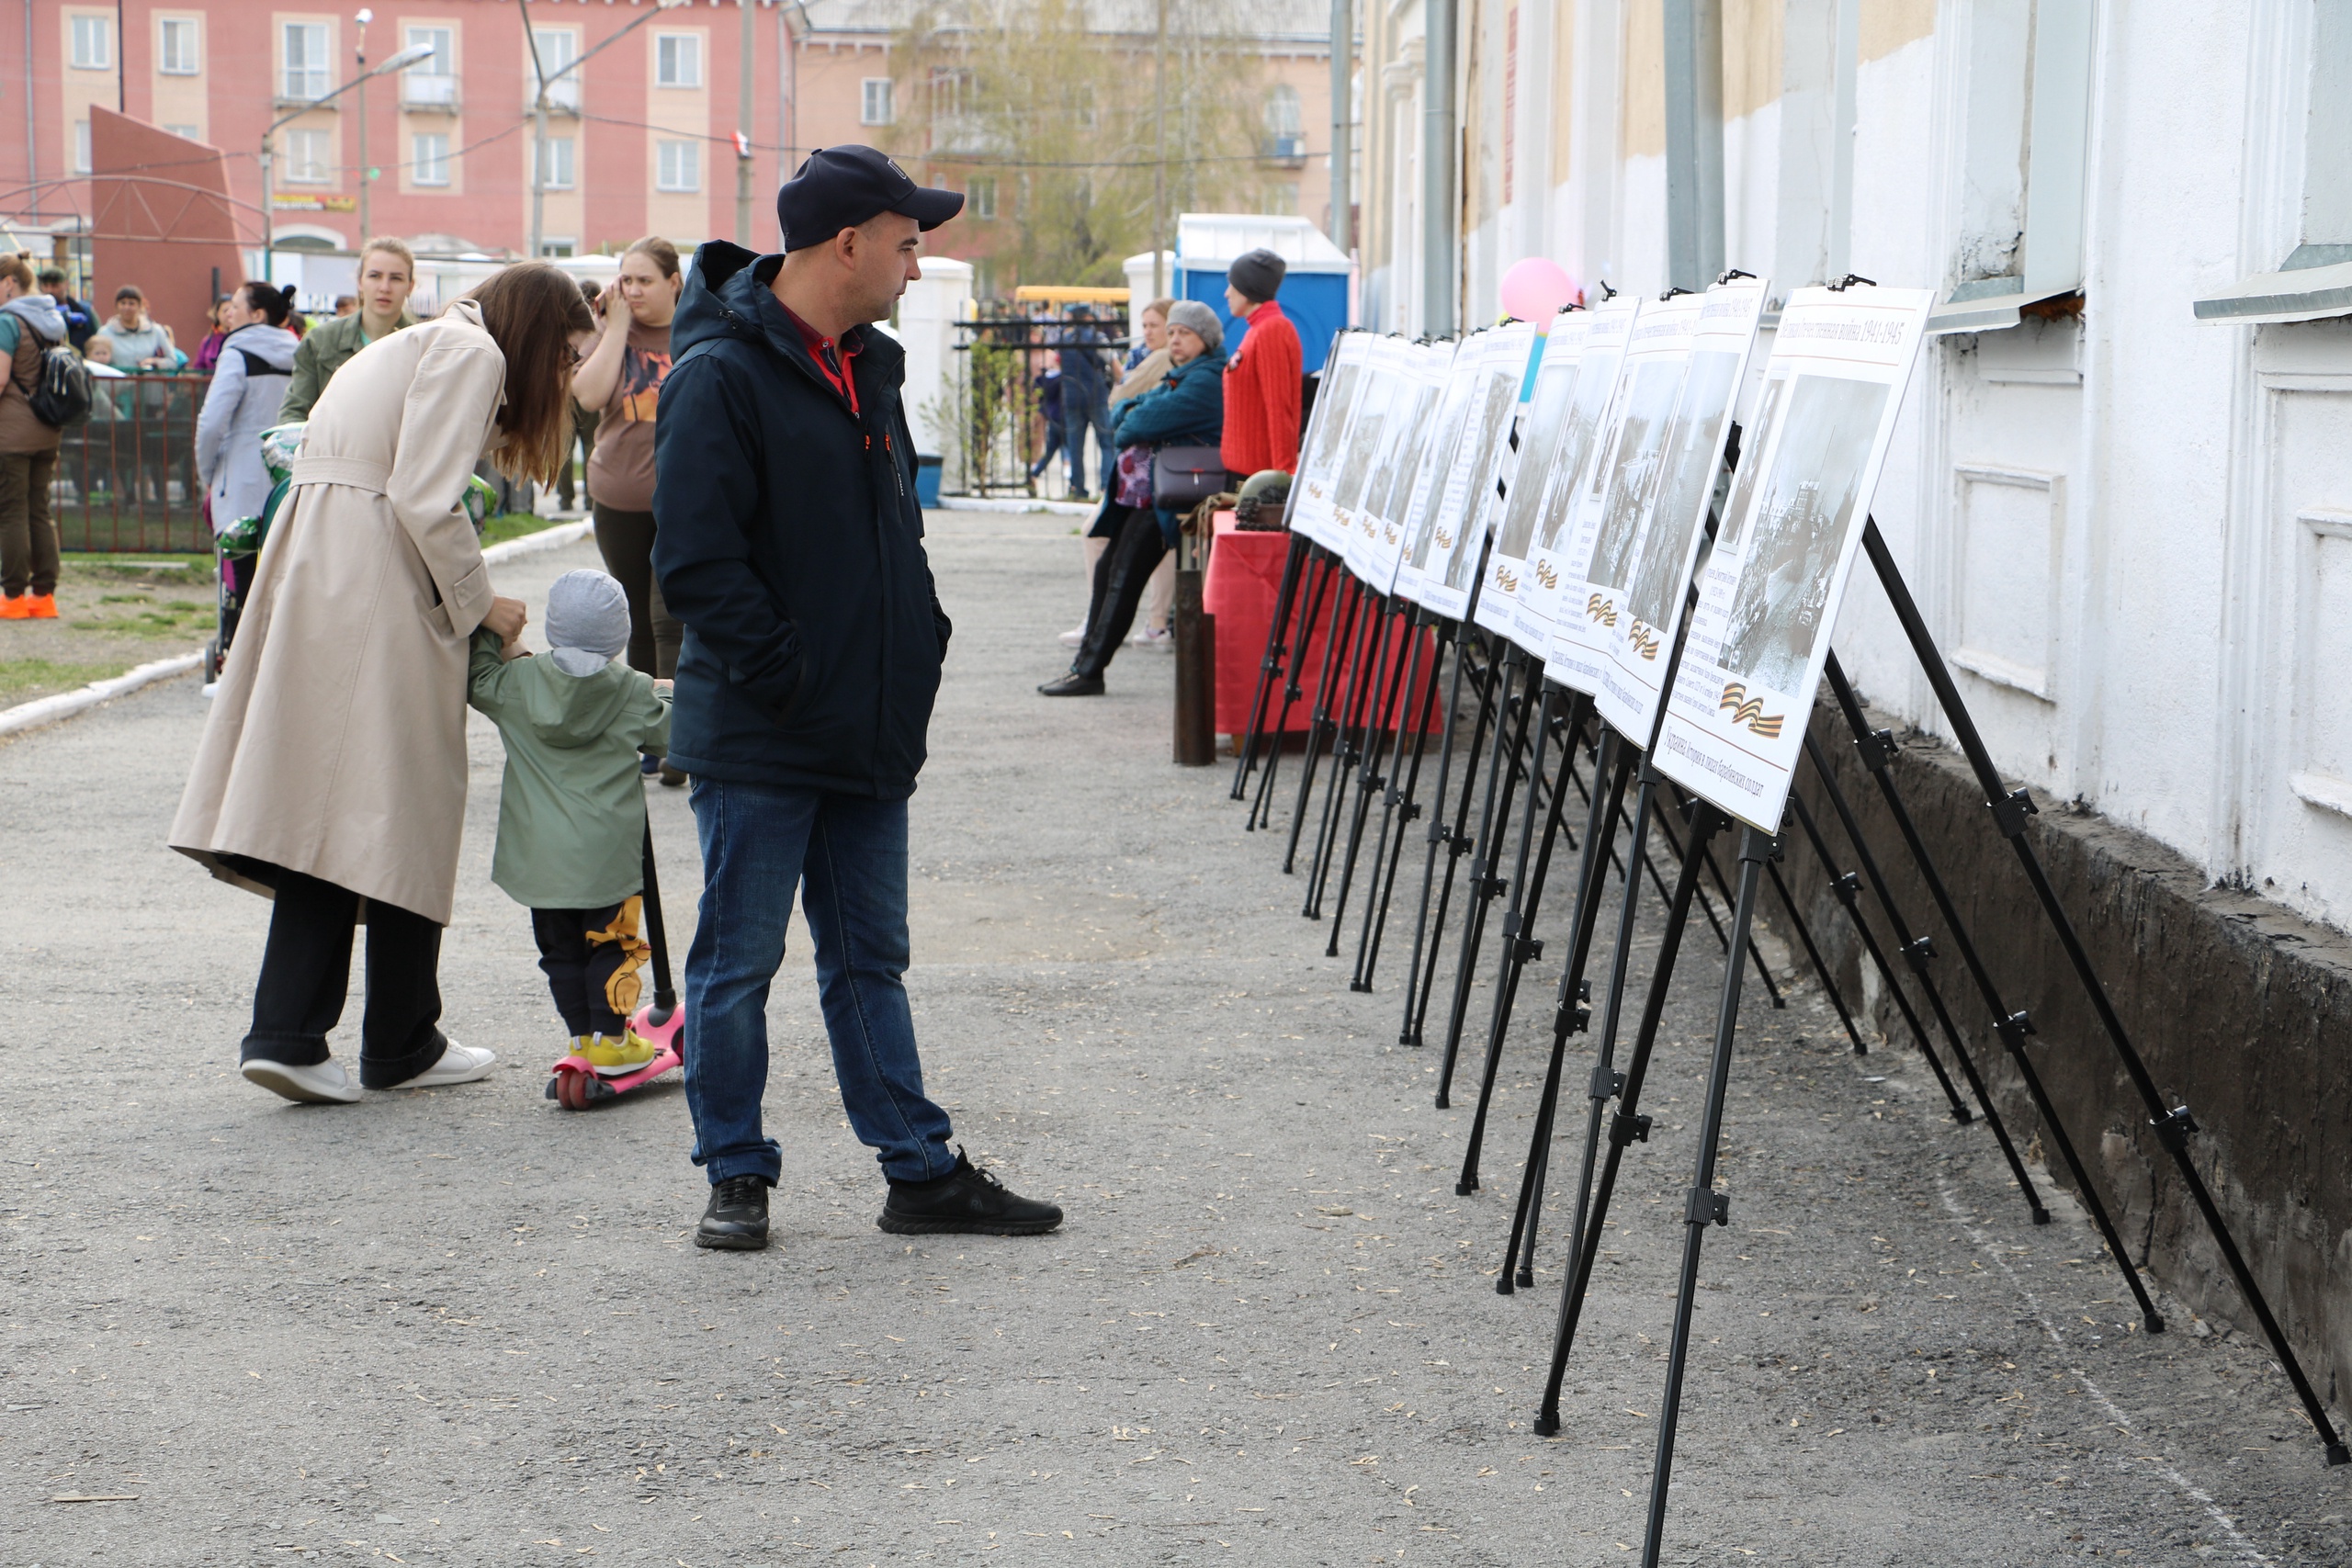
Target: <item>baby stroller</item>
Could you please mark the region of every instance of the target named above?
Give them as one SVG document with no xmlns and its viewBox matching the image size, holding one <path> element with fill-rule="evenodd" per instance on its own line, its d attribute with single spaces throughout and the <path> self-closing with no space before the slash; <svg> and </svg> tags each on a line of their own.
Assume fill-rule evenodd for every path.
<svg viewBox="0 0 2352 1568">
<path fill-rule="evenodd" d="M 290 488 L 291 467 L 300 453 L 306 425 L 297 423 L 270 427 L 260 434 L 265 463 L 274 483 L 260 515 L 237 519 L 221 527 L 216 519 L 215 547 L 218 584 L 216 632 L 205 650 L 203 671 L 207 691 L 218 681 L 247 597 L 256 579 L 259 558 L 276 515 Z M 496 492 L 479 476 L 470 478 L 460 502 L 478 535 L 483 530 Z"/>
</svg>

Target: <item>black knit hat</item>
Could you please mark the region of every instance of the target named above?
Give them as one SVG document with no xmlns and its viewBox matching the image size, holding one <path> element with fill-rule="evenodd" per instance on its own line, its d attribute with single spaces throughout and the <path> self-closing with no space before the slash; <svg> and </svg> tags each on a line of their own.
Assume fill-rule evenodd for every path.
<svg viewBox="0 0 2352 1568">
<path fill-rule="evenodd" d="M 1251 300 L 1261 303 L 1274 299 L 1286 272 L 1287 264 L 1283 258 L 1269 249 L 1258 248 L 1244 254 L 1229 265 L 1227 282 Z"/>
<path fill-rule="evenodd" d="M 829 242 L 843 229 L 858 226 L 887 211 L 914 218 L 927 232 L 960 213 L 966 200 L 963 193 L 921 186 L 883 152 L 869 146 L 853 144 L 816 150 L 779 191 L 776 205 L 785 250 L 789 252 Z"/>
</svg>

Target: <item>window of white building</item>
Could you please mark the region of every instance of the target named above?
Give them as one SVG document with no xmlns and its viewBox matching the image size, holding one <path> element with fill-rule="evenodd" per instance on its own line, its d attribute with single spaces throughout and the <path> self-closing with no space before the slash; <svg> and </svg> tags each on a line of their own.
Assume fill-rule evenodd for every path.
<svg viewBox="0 0 2352 1568">
<path fill-rule="evenodd" d="M 110 70 L 113 64 L 113 21 L 111 17 L 96 15 L 75 15 L 71 18 L 69 59 L 73 68 L 85 70 Z"/>
<path fill-rule="evenodd" d="M 559 190 L 573 188 L 575 181 L 574 141 L 571 137 L 550 137 L 539 145 L 539 167 L 543 188 Z"/>
<path fill-rule="evenodd" d="M 1981 5 L 1971 11 L 1966 113 L 1953 287 L 1930 321 L 1929 332 L 1979 332 L 2017 325 L 2021 306 L 2078 291 L 2084 280 L 2084 201 L 2087 163 L 2093 8 L 2069 4 Z"/>
<path fill-rule="evenodd" d="M 450 183 L 449 164 L 449 136 L 445 133 L 419 133 L 413 137 L 412 184 L 423 186 L 446 186 Z"/>
<path fill-rule="evenodd" d="M 656 36 L 656 80 L 659 86 L 666 88 L 699 89 L 702 85 L 701 36 L 691 34 L 664 34 Z"/>
<path fill-rule="evenodd" d="M 308 102 L 324 96 L 334 85 L 327 25 L 317 23 L 285 23 L 282 33 L 283 44 L 281 97 L 293 102 Z"/>
<path fill-rule="evenodd" d="M 163 74 L 191 75 L 199 73 L 198 24 L 196 18 L 164 17 L 158 21 L 158 70 Z"/>
<path fill-rule="evenodd" d="M 2256 92 L 2268 111 L 2252 130 L 2257 145 L 2267 135 L 2275 145 L 2256 147 L 2254 159 L 2282 171 L 2272 192 L 2256 195 L 2255 250 L 2240 265 L 2278 269 L 2255 273 L 2218 297 L 2194 302 L 2198 318 L 2247 323 L 2307 321 L 2352 314 L 2352 6 L 2336 0 L 2301 0 L 2297 26 L 2284 30 L 2267 72 Z"/>
<path fill-rule="evenodd" d="M 893 80 L 887 77 L 867 77 L 861 81 L 861 123 L 869 126 L 886 126 L 894 123 Z"/>
<path fill-rule="evenodd" d="M 657 188 L 662 192 L 691 193 L 701 190 L 701 146 L 696 141 L 664 140 L 657 142 Z"/>
<path fill-rule="evenodd" d="M 325 184 L 330 182 L 334 153 L 333 141 L 334 132 L 326 130 L 299 129 L 287 131 L 287 152 L 284 182 L 289 184 Z"/>
</svg>

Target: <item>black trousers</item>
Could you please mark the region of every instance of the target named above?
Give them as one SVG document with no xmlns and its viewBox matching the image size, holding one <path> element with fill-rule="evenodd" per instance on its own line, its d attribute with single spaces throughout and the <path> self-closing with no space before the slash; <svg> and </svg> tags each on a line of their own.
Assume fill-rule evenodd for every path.
<svg viewBox="0 0 2352 1568">
<path fill-rule="evenodd" d="M 622 583 L 630 611 L 631 633 L 627 659 L 631 668 L 662 680 L 674 677 L 683 635 L 683 625 L 670 615 L 651 570 L 650 558 L 656 530 L 654 514 L 650 512 L 626 512 L 597 503 L 594 505 L 594 535 L 607 571 Z"/>
<path fill-rule="evenodd" d="M 638 935 L 640 899 L 633 897 L 623 903 L 596 909 L 532 909 L 533 932 L 540 952 L 539 966 L 548 977 L 552 998 L 569 1034 L 620 1034 L 639 1004 L 646 947 Z"/>
<path fill-rule="evenodd" d="M 1097 560 L 1085 636 L 1072 667 L 1079 674 L 1100 677 L 1127 637 L 1152 575 L 1167 549 L 1155 512 L 1148 508 L 1128 508 L 1114 502 L 1105 506 L 1105 514 L 1091 532 L 1102 533 L 1116 523 L 1111 544 Z"/>
<path fill-rule="evenodd" d="M 347 992 L 359 897 L 345 888 L 284 868 L 266 868 L 277 896 L 254 1001 L 253 1028 L 243 1043 L 241 1060 L 265 1059 L 300 1066 L 322 1064 L 331 1055 L 326 1037 L 341 1018 Z M 435 1025 L 442 1010 L 436 967 L 443 928 L 423 916 L 377 901 L 368 904 L 360 1078 L 366 1089 L 390 1088 L 430 1068 L 442 1056 L 447 1043 Z"/>
</svg>

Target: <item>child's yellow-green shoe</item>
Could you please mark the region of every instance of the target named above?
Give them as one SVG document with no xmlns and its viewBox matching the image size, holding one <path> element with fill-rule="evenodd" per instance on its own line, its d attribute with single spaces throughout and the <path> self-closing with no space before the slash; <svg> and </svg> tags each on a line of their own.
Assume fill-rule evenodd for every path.
<svg viewBox="0 0 2352 1568">
<path fill-rule="evenodd" d="M 639 1070 L 650 1064 L 659 1054 L 657 1047 L 633 1032 L 626 1030 L 619 1037 L 600 1033 L 587 1038 L 581 1053 L 599 1076 L 609 1077 L 623 1076 Z"/>
</svg>

